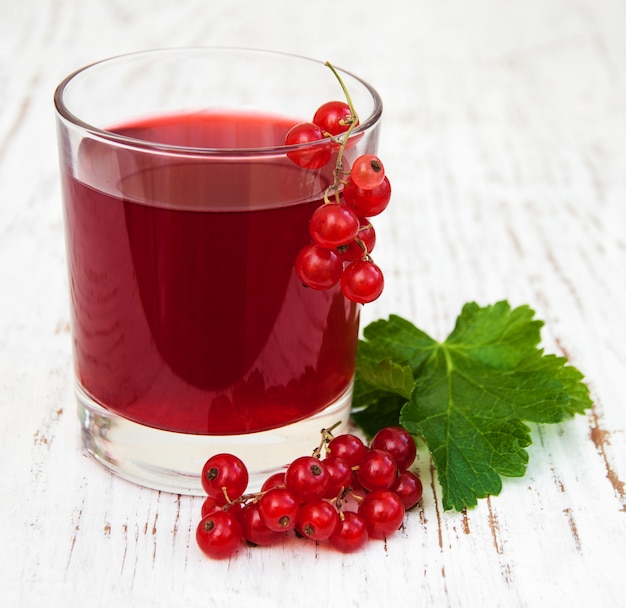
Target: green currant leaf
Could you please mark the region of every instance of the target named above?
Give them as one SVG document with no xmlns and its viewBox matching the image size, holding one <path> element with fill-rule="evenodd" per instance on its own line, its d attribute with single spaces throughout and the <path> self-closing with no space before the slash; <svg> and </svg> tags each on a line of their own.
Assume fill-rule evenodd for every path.
<svg viewBox="0 0 626 608">
<path fill-rule="evenodd" d="M 423 437 L 431 453 L 442 489 L 442 501 L 445 509 L 461 509 L 475 506 L 479 498 L 500 494 L 503 477 L 524 476 L 528 460 L 527 448 L 531 443 L 530 429 L 524 422 L 556 423 L 571 415 L 583 412 L 592 405 L 582 374 L 561 357 L 546 354 L 538 347 L 542 322 L 534 319 L 534 313 L 527 305 L 512 309 L 507 302 L 499 302 L 491 306 L 480 307 L 474 303 L 465 304 L 452 332 L 444 342 L 436 342 L 399 317 L 390 317 L 389 321 L 378 321 L 364 330 L 364 342 L 359 345 L 355 406 L 361 408 L 356 419 L 370 435 L 377 431 L 376 425 L 391 418 L 401 402 L 399 422 L 412 433 Z M 409 368 L 413 376 L 413 388 L 407 396 Z M 361 394 L 368 397 L 359 401 Z"/>
<path fill-rule="evenodd" d="M 435 341 L 408 321 L 396 315 L 391 315 L 388 320 L 378 320 L 368 325 L 363 331 L 364 339 L 359 342 L 358 357 L 358 366 L 360 370 L 363 366 L 375 367 L 384 360 L 390 360 L 402 366 L 408 366 L 414 373 L 430 355 L 436 345 Z"/>
<path fill-rule="evenodd" d="M 403 396 L 407 400 L 409 399 L 413 388 L 414 380 L 411 368 L 405 365 L 401 365 L 389 359 L 384 359 L 373 366 L 362 364 L 359 368 L 359 372 L 362 379 L 366 384 L 372 385 L 377 387 L 382 391 L 394 393 Z"/>
<path fill-rule="evenodd" d="M 377 395 L 376 405 L 370 409 L 357 410 L 353 410 L 352 415 L 354 422 L 361 427 L 367 437 L 372 438 L 378 430 L 386 427 L 398 425 L 401 411 L 406 402 L 405 399 L 397 395 L 382 392 Z"/>
</svg>

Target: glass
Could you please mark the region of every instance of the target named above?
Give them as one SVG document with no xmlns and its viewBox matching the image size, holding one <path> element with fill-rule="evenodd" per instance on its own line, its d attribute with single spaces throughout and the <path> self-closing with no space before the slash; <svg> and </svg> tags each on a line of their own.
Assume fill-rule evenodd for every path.
<svg viewBox="0 0 626 608">
<path fill-rule="evenodd" d="M 339 433 L 348 423 L 360 308 L 343 297 L 338 286 L 323 292 L 302 287 L 294 272 L 294 259 L 308 241 L 308 220 L 332 180 L 337 146 L 328 140 L 299 146 L 284 146 L 285 132 L 296 122 L 309 121 L 321 103 L 344 96 L 337 79 L 323 62 L 286 54 L 231 48 L 193 48 L 150 51 L 112 58 L 81 69 L 64 80 L 55 92 L 70 292 L 72 334 L 78 408 L 84 446 L 93 457 L 120 476 L 144 486 L 184 494 L 202 494 L 199 474 L 206 459 L 216 452 L 233 452 L 250 468 L 251 488 L 295 457 L 311 451 L 322 429 L 340 421 Z M 376 151 L 382 107 L 378 94 L 364 81 L 339 69 L 361 120 L 344 152 L 348 163 L 358 155 Z M 334 146 L 333 159 L 322 169 L 303 169 L 291 160 L 293 153 L 321 146 Z"/>
</svg>

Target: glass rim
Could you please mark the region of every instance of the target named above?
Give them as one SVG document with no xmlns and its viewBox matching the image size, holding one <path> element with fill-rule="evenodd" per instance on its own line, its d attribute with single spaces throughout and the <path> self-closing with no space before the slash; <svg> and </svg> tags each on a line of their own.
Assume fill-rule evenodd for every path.
<svg viewBox="0 0 626 608">
<path fill-rule="evenodd" d="M 328 137 L 316 141 L 298 144 L 263 147 L 237 148 L 223 148 L 184 146 L 158 143 L 153 141 L 125 136 L 96 126 L 80 118 L 69 109 L 64 100 L 64 94 L 69 85 L 82 74 L 96 67 L 125 59 L 151 55 L 183 53 L 194 51 L 205 52 L 248 52 L 307 61 L 328 69 L 323 61 L 298 54 L 254 48 L 219 46 L 192 46 L 182 47 L 157 48 L 120 54 L 92 62 L 73 71 L 60 82 L 55 90 L 53 98 L 58 117 L 99 139 L 127 147 L 149 151 L 178 155 L 209 156 L 264 156 L 285 155 L 289 153 L 331 144 L 336 138 Z M 373 127 L 380 121 L 382 114 L 382 100 L 377 90 L 364 80 L 351 72 L 333 65 L 338 72 L 355 80 L 371 95 L 374 107 L 371 113 L 363 121 L 359 115 L 359 123 L 350 134 L 350 139 L 358 137 Z"/>
</svg>

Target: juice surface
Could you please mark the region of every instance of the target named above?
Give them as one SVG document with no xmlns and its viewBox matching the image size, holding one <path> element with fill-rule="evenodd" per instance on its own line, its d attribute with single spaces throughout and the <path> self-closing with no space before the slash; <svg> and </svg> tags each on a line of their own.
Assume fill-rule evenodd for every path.
<svg viewBox="0 0 626 608">
<path fill-rule="evenodd" d="M 206 163 L 196 158 L 153 157 L 130 150 L 103 153 L 102 144 L 85 146 L 79 158 L 80 178 L 64 175 L 65 203 L 76 369 L 81 386 L 99 403 L 134 421 L 161 429 L 200 434 L 233 434 L 264 430 L 302 419 L 328 406 L 348 387 L 353 375 L 358 326 L 358 307 L 344 299 L 338 287 L 321 293 L 302 287 L 292 268 L 299 249 L 309 241 L 308 220 L 320 201 L 310 198 L 316 176 L 297 171 L 287 158 Z M 278 145 L 292 122 L 257 116 L 199 114 L 164 117 L 123 127 L 124 134 L 170 145 L 206 147 L 249 147 Z M 272 208 L 272 200 L 291 201 Z"/>
</svg>

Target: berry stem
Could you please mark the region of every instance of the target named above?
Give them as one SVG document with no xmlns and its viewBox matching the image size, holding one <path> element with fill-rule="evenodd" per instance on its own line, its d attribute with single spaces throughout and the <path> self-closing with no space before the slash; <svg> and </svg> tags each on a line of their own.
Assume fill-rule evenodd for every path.
<svg viewBox="0 0 626 608">
<path fill-rule="evenodd" d="M 230 499 L 227 488 L 226 486 L 222 486 L 221 489 L 223 493 L 224 497 L 226 501 L 226 504 L 230 505 L 234 502 Z"/>
<path fill-rule="evenodd" d="M 349 92 L 342 79 L 335 68 L 330 62 L 326 61 L 325 64 L 333 73 L 337 79 L 343 91 L 351 113 L 352 119 L 352 124 L 353 126 L 356 122 L 357 115 L 352 101 Z"/>
<path fill-rule="evenodd" d="M 343 80 L 335 68 L 330 62 L 326 61 L 325 64 L 332 72 L 338 81 L 344 93 L 350 112 L 350 123 L 346 132 L 342 134 L 339 149 L 337 155 L 336 167 L 333 172 L 334 178 L 334 182 L 324 195 L 324 202 L 327 203 L 331 202 L 327 192 L 331 189 L 334 194 L 335 202 L 340 203 L 340 196 L 339 187 L 342 182 L 341 177 L 343 173 L 343 155 L 348 141 L 354 129 L 358 123 L 358 117 L 348 90 Z"/>
<path fill-rule="evenodd" d="M 355 241 L 360 248 L 362 249 L 363 253 L 362 260 L 369 260 L 371 259 L 366 245 L 364 241 L 361 239 L 357 237 Z"/>
<path fill-rule="evenodd" d="M 333 436 L 332 431 L 338 427 L 341 423 L 342 421 L 340 420 L 336 422 L 331 426 L 327 428 L 322 429 L 321 432 L 324 437 L 330 437 L 332 440 Z"/>
<path fill-rule="evenodd" d="M 341 424 L 341 419 L 329 427 L 321 429 L 321 439 L 320 443 L 314 450 L 312 455 L 316 458 L 321 458 L 322 451 L 335 436 L 331 432 Z"/>
</svg>

